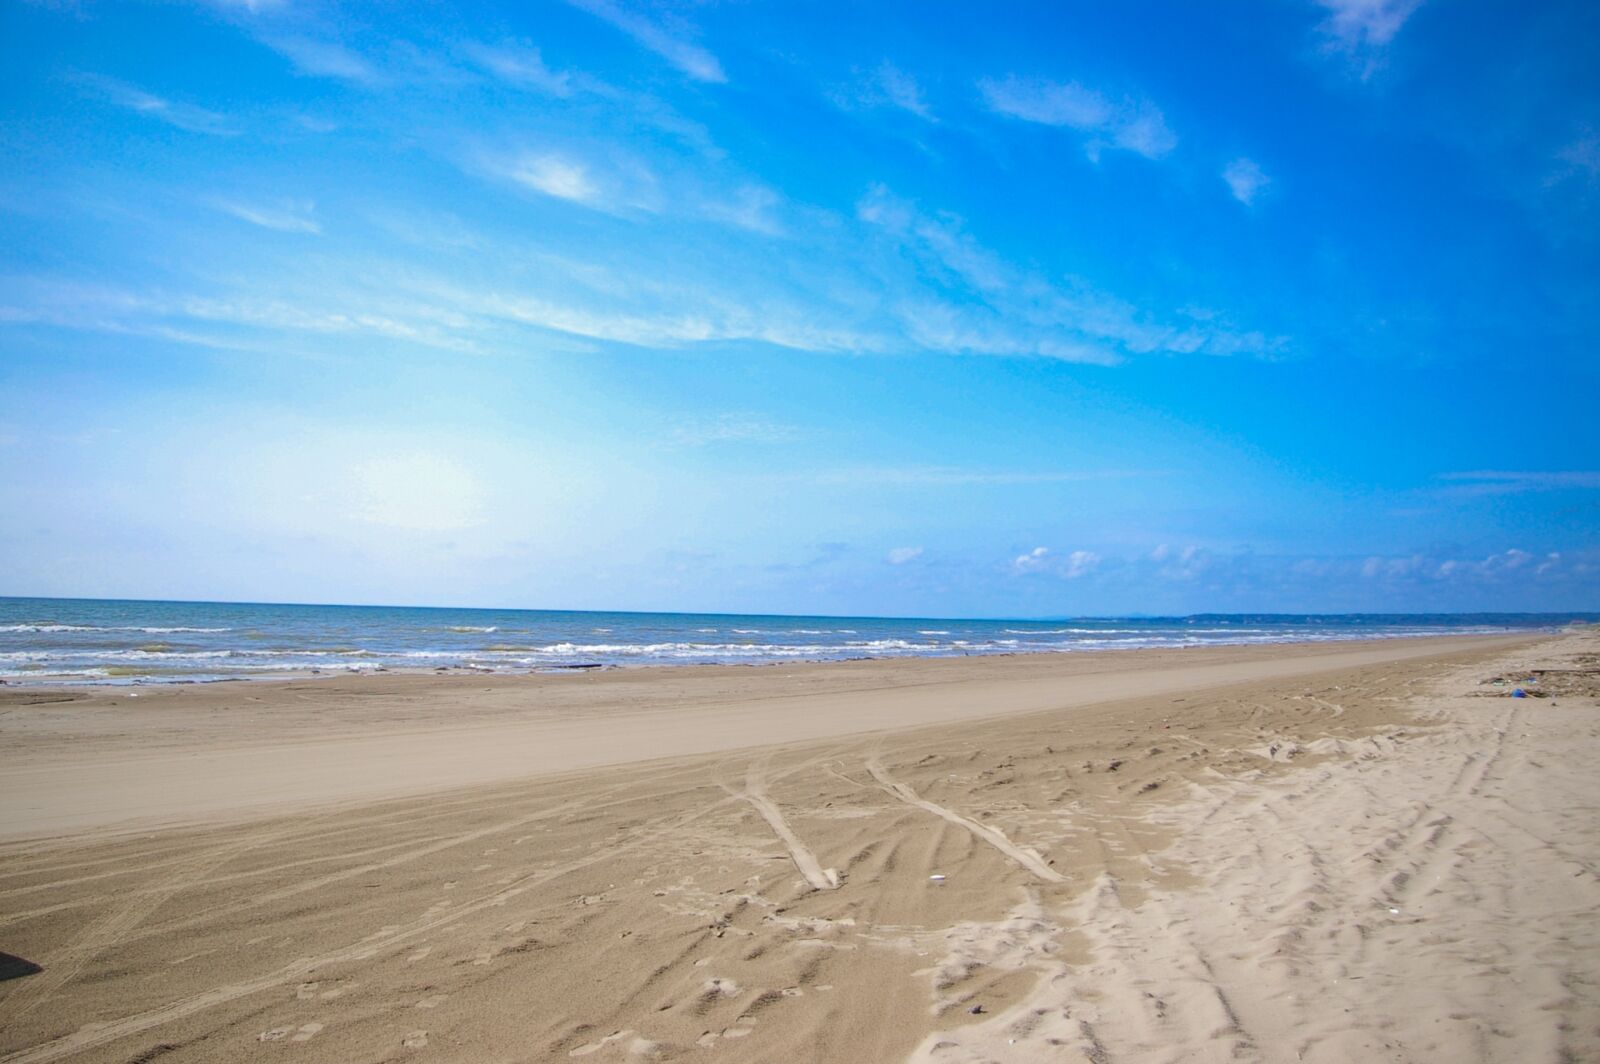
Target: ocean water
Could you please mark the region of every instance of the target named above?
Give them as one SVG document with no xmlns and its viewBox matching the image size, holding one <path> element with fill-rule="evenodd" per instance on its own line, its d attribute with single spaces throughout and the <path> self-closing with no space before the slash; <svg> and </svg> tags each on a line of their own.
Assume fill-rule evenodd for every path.
<svg viewBox="0 0 1600 1064">
<path fill-rule="evenodd" d="M 644 664 L 768 663 L 801 660 L 1075 651 L 1120 648 L 1295 642 L 1553 629 L 1600 615 L 1208 615 L 1162 618 L 1079 618 L 1056 620 L 976 620 L 689 614 L 0 598 L 0 678 L 11 684 L 59 681 L 110 683 L 182 682 L 403 669 L 483 670 L 512 672 Z"/>
</svg>

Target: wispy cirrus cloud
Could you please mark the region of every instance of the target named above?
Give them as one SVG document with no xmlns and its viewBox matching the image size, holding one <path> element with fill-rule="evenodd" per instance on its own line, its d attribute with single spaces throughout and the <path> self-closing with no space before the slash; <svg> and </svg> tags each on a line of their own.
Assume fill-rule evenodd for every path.
<svg viewBox="0 0 1600 1064">
<path fill-rule="evenodd" d="M 510 164 L 504 172 L 506 176 L 520 184 L 549 196 L 589 206 L 597 206 L 601 198 L 601 191 L 585 163 L 556 154 L 527 155 Z"/>
<path fill-rule="evenodd" d="M 926 120 L 933 121 L 934 117 L 924 97 L 922 89 L 914 77 L 885 60 L 878 68 L 877 81 L 885 97 L 892 105 Z"/>
<path fill-rule="evenodd" d="M 670 435 L 673 442 L 685 446 L 700 446 L 725 443 L 777 443 L 793 441 L 798 435 L 798 430 L 793 426 L 759 414 L 735 412 L 708 418 L 703 417 L 686 419 L 674 426 Z"/>
<path fill-rule="evenodd" d="M 675 67 L 695 80 L 710 83 L 724 83 L 727 78 L 717 58 L 705 48 L 693 42 L 691 29 L 680 21 L 658 21 L 632 10 L 613 0 L 567 0 L 573 5 L 611 24 L 647 49 L 661 56 Z"/>
<path fill-rule="evenodd" d="M 218 210 L 256 226 L 281 232 L 311 234 L 321 234 L 322 227 L 315 217 L 315 205 L 310 201 L 287 201 L 270 204 L 253 203 L 235 200 L 217 200 L 214 205 Z"/>
<path fill-rule="evenodd" d="M 884 60 L 879 66 L 864 74 L 858 71 L 854 82 L 829 91 L 829 96 L 836 105 L 847 110 L 878 108 L 894 108 L 930 122 L 938 121 L 926 99 L 922 87 L 915 77 L 898 67 L 888 60 Z"/>
<path fill-rule="evenodd" d="M 276 294 L 222 292 L 203 294 L 88 284 L 34 277 L 6 278 L 13 302 L 0 306 L 0 319 L 48 325 L 68 329 L 157 337 L 198 346 L 220 348 L 251 347 L 259 340 L 275 337 L 363 337 L 458 352 L 478 349 L 470 334 L 474 323 L 449 308 L 391 294 L 376 295 L 362 291 L 324 292 L 317 299 L 308 292 L 283 292 Z"/>
<path fill-rule="evenodd" d="M 574 93 L 576 79 L 571 72 L 554 70 L 545 63 L 538 48 L 523 42 L 509 42 L 494 46 L 473 42 L 463 46 L 463 52 L 470 61 L 506 83 L 534 89 L 558 97 L 568 97 Z"/>
<path fill-rule="evenodd" d="M 747 183 L 724 197 L 707 199 L 701 203 L 700 212 L 706 218 L 758 233 L 773 236 L 783 235 L 785 229 L 776 212 L 784 200 L 769 187 Z"/>
<path fill-rule="evenodd" d="M 88 95 L 185 131 L 222 136 L 233 136 L 238 132 L 226 116 L 198 106 L 168 99 L 114 78 L 94 73 L 77 73 L 71 78 Z"/>
<path fill-rule="evenodd" d="M 1579 215 L 1588 214 L 1600 200 L 1600 133 L 1594 126 L 1582 125 L 1573 137 L 1556 150 L 1550 166 L 1541 183 L 1543 191 L 1548 195 L 1553 193 L 1572 206 Z M 1578 232 L 1589 231 L 1578 226 Z"/>
<path fill-rule="evenodd" d="M 305 75 L 343 80 L 364 85 L 374 85 L 383 80 L 378 70 L 366 58 L 337 42 L 292 34 L 288 35 L 268 35 L 261 38 L 262 42 L 288 59 L 297 71 Z"/>
<path fill-rule="evenodd" d="M 1423 0 L 1313 0 L 1327 14 L 1318 27 L 1326 51 L 1343 56 L 1362 80 L 1370 78 L 1382 65 L 1388 48 L 1412 14 L 1422 5 Z"/>
<path fill-rule="evenodd" d="M 978 89 L 988 108 L 995 113 L 1028 122 L 1071 129 L 1089 135 L 1084 150 L 1095 160 L 1108 148 L 1126 150 L 1153 160 L 1164 157 L 1177 146 L 1177 137 L 1168 126 L 1161 110 L 1148 100 L 1131 97 L 1115 100 L 1076 82 L 1062 82 L 1013 75 L 1003 78 L 979 80 Z"/>
<path fill-rule="evenodd" d="M 1251 206 L 1259 194 L 1271 184 L 1271 180 L 1264 172 L 1258 163 L 1248 158 L 1241 157 L 1231 161 L 1224 167 L 1221 176 L 1235 199 L 1246 206 Z"/>
<path fill-rule="evenodd" d="M 935 350 L 1032 356 L 1111 365 L 1133 354 L 1275 355 L 1287 349 L 1288 339 L 1232 329 L 1212 315 L 1190 311 L 1182 322 L 1164 322 L 1124 301 L 1083 284 L 1058 282 L 1015 266 L 968 234 L 960 219 L 948 214 L 930 215 L 879 186 L 858 203 L 858 217 L 921 264 L 925 287 L 898 300 L 894 311 L 912 342 Z"/>
<path fill-rule="evenodd" d="M 1030 484 L 1070 483 L 1147 477 L 1164 475 L 1159 471 L 1122 470 L 1051 471 L 972 469 L 933 467 L 875 467 L 867 466 L 809 472 L 800 477 L 808 482 L 833 485 L 922 486 L 1023 485 Z"/>
<path fill-rule="evenodd" d="M 603 212 L 620 215 L 635 212 L 655 213 L 662 205 L 656 174 L 630 155 L 563 146 L 559 147 L 482 153 L 464 164 L 469 168 L 545 196 Z"/>
<path fill-rule="evenodd" d="M 1600 489 L 1600 471 L 1511 471 L 1483 470 L 1443 473 L 1438 478 L 1451 484 L 1446 490 L 1454 494 L 1489 495 L 1536 491 L 1584 489 Z"/>
</svg>

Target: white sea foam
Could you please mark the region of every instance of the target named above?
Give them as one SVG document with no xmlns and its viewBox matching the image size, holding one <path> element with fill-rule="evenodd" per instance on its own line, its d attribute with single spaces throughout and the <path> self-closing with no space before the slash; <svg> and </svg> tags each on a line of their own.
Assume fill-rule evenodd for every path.
<svg viewBox="0 0 1600 1064">
<path fill-rule="evenodd" d="M 327 614 L 317 606 L 302 615 L 277 606 L 242 624 L 235 614 L 163 612 L 158 616 L 198 620 L 193 625 L 69 624 L 55 618 L 81 614 L 47 606 L 0 624 L 0 674 L 17 682 L 171 682 L 312 672 L 348 673 L 387 668 L 419 670 L 441 667 L 507 672 L 577 665 L 747 663 L 887 657 L 970 655 L 1236 644 L 1240 645 L 1501 630 L 1491 626 L 1277 624 L 1259 619 L 1139 622 L 962 622 L 962 629 L 913 629 L 910 622 L 867 620 L 871 628 L 787 628 L 789 623 L 818 623 L 799 618 L 768 628 L 689 627 L 693 619 L 647 618 L 637 623 L 608 616 L 606 626 L 562 615 L 530 616 L 525 625 L 439 625 L 436 618 L 409 620 L 386 613 Z M 106 621 L 139 616 L 119 607 Z M 212 619 L 233 621 L 239 627 L 203 626 Z M 178 633 L 198 633 L 200 638 L 167 638 Z M 497 642 L 480 636 L 501 632 Z"/>
</svg>

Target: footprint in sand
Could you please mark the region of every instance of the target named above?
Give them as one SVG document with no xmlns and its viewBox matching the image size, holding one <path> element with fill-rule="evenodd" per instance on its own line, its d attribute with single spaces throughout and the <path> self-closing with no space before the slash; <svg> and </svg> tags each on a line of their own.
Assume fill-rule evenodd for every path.
<svg viewBox="0 0 1600 1064">
<path fill-rule="evenodd" d="M 414 1007 L 420 1009 L 432 1009 L 437 1007 L 447 999 L 447 995 L 433 995 L 420 1000 L 416 1003 Z"/>
<path fill-rule="evenodd" d="M 258 1041 L 267 1042 L 280 1040 L 288 1036 L 293 1032 L 293 1028 L 284 1027 L 282 1028 L 276 1028 L 263 1032 L 258 1035 Z"/>
<path fill-rule="evenodd" d="M 320 1023 L 310 1023 L 304 1025 L 289 1039 L 294 1042 L 303 1042 L 308 1041 L 317 1035 L 320 1031 L 324 1029 L 324 1025 Z"/>
<path fill-rule="evenodd" d="M 588 1056 L 610 1045 L 621 1041 L 635 1034 L 630 1028 L 612 1033 L 596 1042 L 586 1044 L 569 1051 L 568 1057 L 577 1058 Z"/>
<path fill-rule="evenodd" d="M 416 1030 L 405 1035 L 401 1040 L 401 1044 L 403 1048 L 417 1049 L 425 1047 L 428 1043 L 427 1031 L 423 1030 Z"/>
<path fill-rule="evenodd" d="M 301 984 L 297 989 L 296 996 L 299 1000 L 310 1000 L 316 997 L 320 984 L 316 982 L 309 982 Z"/>
</svg>

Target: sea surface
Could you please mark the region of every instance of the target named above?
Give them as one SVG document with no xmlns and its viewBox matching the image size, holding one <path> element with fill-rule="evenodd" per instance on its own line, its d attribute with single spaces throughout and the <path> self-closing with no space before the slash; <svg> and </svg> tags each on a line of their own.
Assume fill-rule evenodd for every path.
<svg viewBox="0 0 1600 1064">
<path fill-rule="evenodd" d="M 9 684 L 60 681 L 104 683 L 192 682 L 388 670 L 476 670 L 511 672 L 649 664 L 762 663 L 878 657 L 980 655 L 1155 647 L 1273 643 L 1557 629 L 1569 623 L 1599 620 L 1600 615 L 1500 614 L 1454 615 L 1206 615 L 1172 617 L 987 620 L 642 613 L 56 599 L 0 598 L 0 679 Z"/>
</svg>

